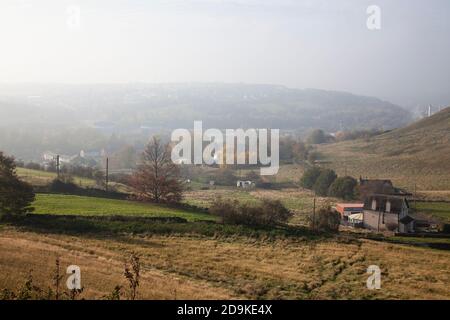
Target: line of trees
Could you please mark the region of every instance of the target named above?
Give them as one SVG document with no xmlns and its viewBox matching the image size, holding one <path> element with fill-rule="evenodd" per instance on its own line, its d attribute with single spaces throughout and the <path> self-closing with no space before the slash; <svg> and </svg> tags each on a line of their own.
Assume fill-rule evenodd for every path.
<svg viewBox="0 0 450 320">
<path fill-rule="evenodd" d="M 318 196 L 330 196 L 344 199 L 345 200 L 353 200 L 356 195 L 357 180 L 350 176 L 338 177 L 334 171 L 330 169 L 325 169 L 314 166 L 306 170 L 300 181 L 301 186 L 307 189 L 313 190 Z"/>
<path fill-rule="evenodd" d="M 210 213 L 219 217 L 223 221 L 221 223 L 238 225 L 259 226 L 274 226 L 285 223 L 293 216 L 293 212 L 286 208 L 279 200 L 263 199 L 260 204 L 255 204 L 241 203 L 236 200 L 232 201 L 220 199 L 216 199 L 209 209 Z"/>
</svg>

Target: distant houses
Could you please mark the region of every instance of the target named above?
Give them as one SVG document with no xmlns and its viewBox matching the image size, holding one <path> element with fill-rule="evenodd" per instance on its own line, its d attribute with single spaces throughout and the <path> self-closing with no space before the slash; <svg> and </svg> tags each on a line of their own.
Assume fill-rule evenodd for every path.
<svg viewBox="0 0 450 320">
<path fill-rule="evenodd" d="M 100 163 L 102 159 L 106 157 L 107 152 L 103 149 L 100 150 L 90 150 L 86 151 L 82 150 L 77 154 L 71 155 L 58 154 L 54 152 L 48 151 L 44 152 L 41 156 L 41 163 L 46 167 L 50 166 L 55 163 L 58 156 L 60 164 L 73 164 L 83 166 L 94 166 L 98 163 Z"/>
<path fill-rule="evenodd" d="M 43 164 L 46 165 L 50 163 L 54 162 L 58 155 L 57 154 L 50 151 L 46 151 L 41 156 Z M 69 163 L 79 155 L 72 155 L 74 156 L 66 155 L 59 155 L 59 159 L 60 163 Z"/>
</svg>

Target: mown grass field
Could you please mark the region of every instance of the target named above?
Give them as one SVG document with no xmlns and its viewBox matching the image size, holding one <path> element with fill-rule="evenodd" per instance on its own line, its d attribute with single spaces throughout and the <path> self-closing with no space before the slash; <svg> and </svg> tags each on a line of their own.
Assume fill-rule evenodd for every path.
<svg viewBox="0 0 450 320">
<path fill-rule="evenodd" d="M 190 212 L 185 210 L 158 205 L 124 200 L 119 200 L 102 198 L 55 194 L 37 194 L 36 199 L 32 206 L 35 208 L 35 213 L 41 214 L 64 215 L 95 216 L 109 216 L 114 215 L 133 216 L 156 217 L 179 217 L 187 219 L 188 221 L 207 220 L 216 220 L 213 216 L 203 213 Z"/>
</svg>

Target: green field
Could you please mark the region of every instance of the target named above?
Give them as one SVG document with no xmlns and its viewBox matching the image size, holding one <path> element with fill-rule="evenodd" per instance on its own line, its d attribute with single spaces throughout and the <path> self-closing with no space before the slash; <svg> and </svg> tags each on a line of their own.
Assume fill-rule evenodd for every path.
<svg viewBox="0 0 450 320">
<path fill-rule="evenodd" d="M 421 213 L 427 214 L 431 216 L 439 219 L 445 222 L 450 223 L 450 203 L 446 202 L 417 202 L 417 211 Z"/>
<path fill-rule="evenodd" d="M 53 172 L 49 172 L 40 170 L 36 170 L 24 168 L 17 168 L 16 171 L 18 175 L 21 179 L 30 183 L 33 185 L 46 185 L 48 184 L 57 177 L 57 174 Z M 74 182 L 80 186 L 87 187 L 93 187 L 96 185 L 95 180 L 82 177 L 74 177 Z"/>
<path fill-rule="evenodd" d="M 67 215 L 96 216 L 121 215 L 128 216 L 168 217 L 179 217 L 184 218 L 190 221 L 207 220 L 215 220 L 214 217 L 205 213 L 198 213 L 152 204 L 142 203 L 131 201 L 69 195 L 43 194 L 37 194 L 36 199 L 32 206 L 35 208 L 35 213 L 42 214 Z"/>
<path fill-rule="evenodd" d="M 36 170 L 17 167 L 16 171 L 21 180 L 25 181 L 35 186 L 45 186 L 50 184 L 57 176 L 57 174 L 53 172 L 49 172 L 41 170 Z M 88 188 L 94 188 L 98 187 L 94 179 L 86 178 L 85 177 L 73 176 L 73 183 L 74 183 L 81 187 Z M 128 193 L 130 192 L 130 188 L 123 184 L 109 181 L 109 187 L 114 189 L 119 192 Z"/>
</svg>

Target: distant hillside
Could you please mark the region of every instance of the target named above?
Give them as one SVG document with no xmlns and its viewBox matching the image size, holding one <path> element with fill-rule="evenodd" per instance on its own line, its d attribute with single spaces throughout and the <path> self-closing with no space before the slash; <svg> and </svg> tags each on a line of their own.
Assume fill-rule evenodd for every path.
<svg viewBox="0 0 450 320">
<path fill-rule="evenodd" d="M 331 161 L 331 166 L 337 169 L 341 175 L 347 173 L 357 177 L 362 176 L 385 178 L 390 178 L 402 186 L 413 190 L 415 183 L 419 189 L 440 190 L 450 190 L 450 108 L 446 108 L 440 112 L 402 128 L 380 135 L 369 140 L 348 141 L 339 143 L 320 146 L 318 151 Z"/>
<path fill-rule="evenodd" d="M 78 85 L 5 87 L 0 85 L 0 125 L 13 122 L 27 123 L 34 122 L 43 123 L 47 122 L 72 123 L 80 122 L 105 125 L 118 131 L 134 129 L 144 127 L 151 128 L 160 127 L 167 128 L 192 127 L 193 120 L 202 120 L 208 127 L 225 128 L 250 127 L 268 127 L 291 130 L 307 130 L 311 128 L 320 128 L 332 132 L 342 129 L 373 128 L 391 129 L 405 125 L 411 121 L 411 114 L 400 107 L 373 97 L 358 96 L 348 93 L 310 89 L 293 89 L 282 86 L 241 84 L 134 84 L 112 85 Z"/>
<path fill-rule="evenodd" d="M 302 90 L 272 85 L 230 84 L 98 84 L 91 85 L 0 85 L 0 149 L 26 159 L 37 158 L 46 150 L 72 155 L 83 149 L 100 149 L 125 142 L 136 144 L 144 143 L 152 133 L 169 133 L 176 128 L 192 128 L 194 120 L 202 120 L 205 128 L 277 128 L 296 132 L 301 135 L 314 128 L 321 128 L 331 133 L 343 129 L 379 128 L 388 129 L 399 127 L 411 122 L 411 114 L 400 107 L 376 98 L 359 96 L 348 93 L 308 89 Z"/>
</svg>

